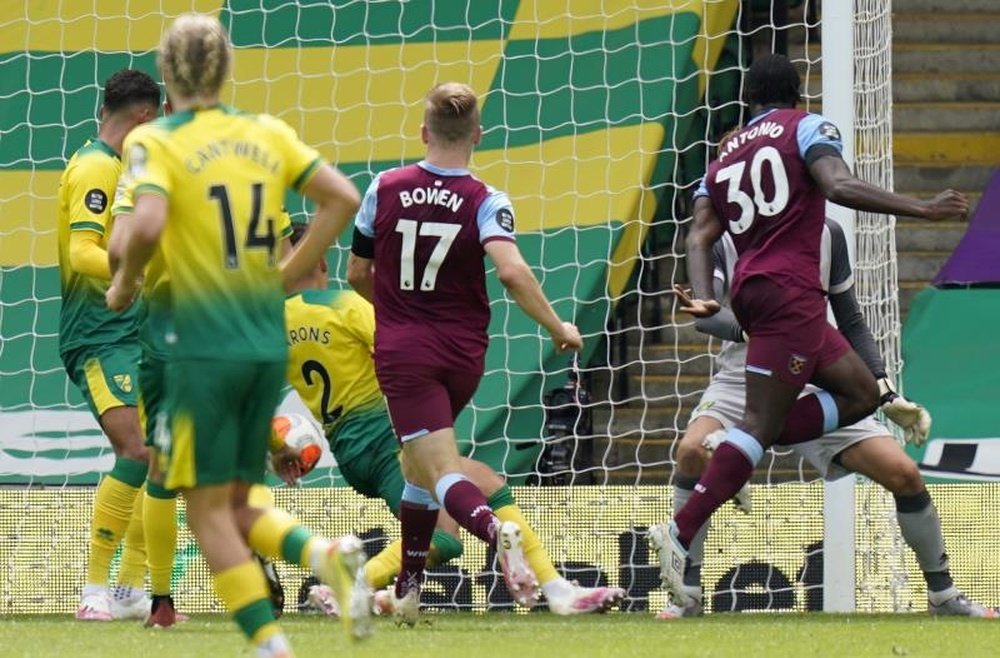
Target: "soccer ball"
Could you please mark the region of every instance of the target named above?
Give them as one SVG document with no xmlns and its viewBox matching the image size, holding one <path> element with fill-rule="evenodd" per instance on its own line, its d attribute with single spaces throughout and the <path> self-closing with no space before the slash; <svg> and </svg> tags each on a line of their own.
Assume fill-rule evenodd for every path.
<svg viewBox="0 0 1000 658">
<path fill-rule="evenodd" d="M 317 423 L 301 414 L 290 413 L 275 416 L 272 420 L 272 429 L 276 436 L 286 445 L 299 451 L 300 457 L 299 461 L 303 475 L 313 471 L 322 454 L 322 442 L 326 439 Z"/>
</svg>

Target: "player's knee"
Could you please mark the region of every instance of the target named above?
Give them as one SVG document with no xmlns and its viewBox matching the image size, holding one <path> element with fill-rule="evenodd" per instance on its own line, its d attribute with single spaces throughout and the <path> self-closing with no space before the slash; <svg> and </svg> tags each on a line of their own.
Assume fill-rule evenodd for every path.
<svg viewBox="0 0 1000 658">
<path fill-rule="evenodd" d="M 903 496 L 912 496 L 921 493 L 925 488 L 923 480 L 918 468 L 914 462 L 907 458 L 898 461 L 894 466 L 893 472 L 887 487 L 893 494 Z"/>
<path fill-rule="evenodd" d="M 126 441 L 121 447 L 120 451 L 116 451 L 119 456 L 144 463 L 148 464 L 150 457 L 149 448 L 140 441 Z"/>
<path fill-rule="evenodd" d="M 686 435 L 682 439 L 678 445 L 676 455 L 677 468 L 678 472 L 686 476 L 693 477 L 697 477 L 701 475 L 707 463 L 708 457 L 707 453 L 701 443 L 701 439 L 692 435 Z"/>
</svg>

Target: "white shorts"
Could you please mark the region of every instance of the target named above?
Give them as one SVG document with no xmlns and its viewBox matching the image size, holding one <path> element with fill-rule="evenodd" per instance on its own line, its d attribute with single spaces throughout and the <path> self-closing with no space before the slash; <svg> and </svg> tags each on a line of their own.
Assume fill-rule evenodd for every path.
<svg viewBox="0 0 1000 658">
<path fill-rule="evenodd" d="M 849 447 L 867 439 L 882 436 L 891 436 L 890 430 L 870 415 L 856 424 L 840 428 L 817 439 L 791 446 L 779 446 L 778 449 L 790 449 L 812 465 L 826 480 L 835 480 L 850 473 L 834 461 L 835 457 Z M 711 417 L 728 429 L 742 418 L 745 405 L 745 385 L 740 379 L 713 379 L 701 398 L 699 404 L 692 413 L 690 421 L 703 416 Z M 815 391 L 815 387 L 807 386 L 803 394 Z"/>
</svg>

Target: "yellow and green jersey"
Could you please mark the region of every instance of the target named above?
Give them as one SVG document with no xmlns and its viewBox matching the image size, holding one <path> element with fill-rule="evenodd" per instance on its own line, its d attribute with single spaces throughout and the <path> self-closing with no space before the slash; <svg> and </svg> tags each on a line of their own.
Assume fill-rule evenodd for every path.
<svg viewBox="0 0 1000 658">
<path fill-rule="evenodd" d="M 139 339 L 146 354 L 161 359 L 166 359 L 168 351 L 167 334 L 172 332 L 172 324 L 170 314 L 170 292 L 169 281 L 162 249 L 157 249 L 147 265 L 143 283 L 142 295 L 145 302 L 139 324 Z M 119 182 L 111 212 L 113 217 L 132 214 L 134 207 L 128 177 L 122 176 Z M 289 239 L 292 233 L 291 216 L 283 209 L 278 223 L 279 240 Z"/>
<path fill-rule="evenodd" d="M 70 236 L 73 231 L 91 231 L 100 235 L 100 245 L 106 249 L 113 226 L 111 208 L 115 195 L 116 186 L 122 167 L 118 154 L 106 143 L 98 139 L 87 143 L 72 156 L 60 180 L 58 195 L 58 246 L 62 302 L 60 321 L 60 353 L 64 354 L 80 347 L 109 345 L 132 339 L 136 337 L 138 309 L 134 306 L 123 313 L 115 313 L 107 309 L 105 299 L 108 281 L 75 272 L 70 263 Z"/>
<path fill-rule="evenodd" d="M 125 170 L 134 199 L 144 194 L 159 194 L 168 200 L 168 215 L 160 245 L 170 284 L 169 302 L 176 340 L 170 347 L 173 357 L 221 360 L 284 360 L 283 293 L 276 252 L 286 189 L 300 190 L 323 163 L 316 151 L 302 143 L 288 125 L 268 115 L 247 114 L 222 105 L 180 112 L 134 129 L 125 142 Z"/>
<path fill-rule="evenodd" d="M 374 307 L 354 291 L 338 290 L 306 290 L 287 299 L 285 303 L 285 326 L 289 354 L 287 378 L 315 417 L 322 422 L 328 435 L 340 419 L 352 412 L 382 406 L 382 395 L 376 378 L 373 359 L 375 323 Z"/>
</svg>

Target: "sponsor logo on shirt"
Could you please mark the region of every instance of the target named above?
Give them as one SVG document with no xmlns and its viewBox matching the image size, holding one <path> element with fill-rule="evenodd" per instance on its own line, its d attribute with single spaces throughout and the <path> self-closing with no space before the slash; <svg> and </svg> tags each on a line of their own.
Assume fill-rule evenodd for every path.
<svg viewBox="0 0 1000 658">
<path fill-rule="evenodd" d="M 95 188 L 88 191 L 85 195 L 84 204 L 88 210 L 95 214 L 102 214 L 105 210 L 107 208 L 108 200 L 107 196 L 103 190 Z"/>
</svg>

